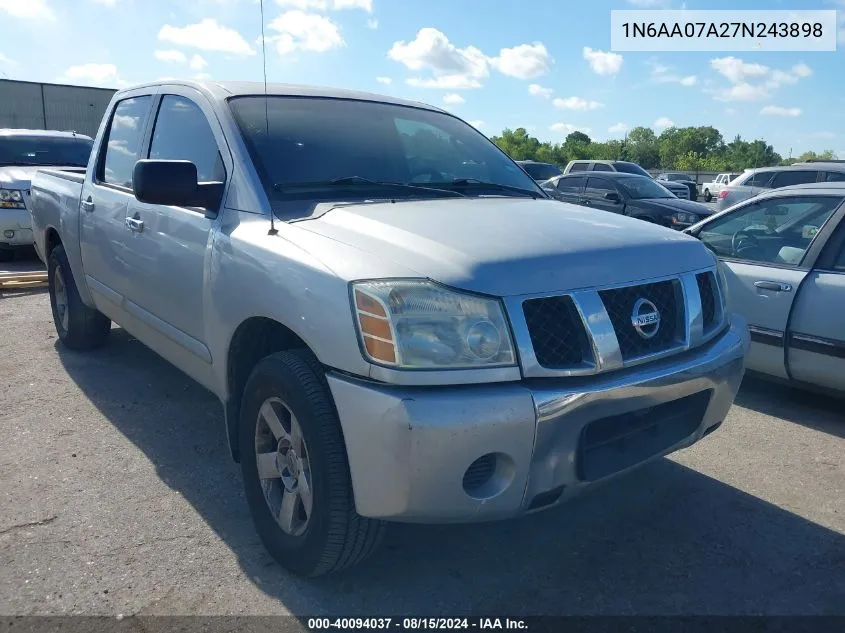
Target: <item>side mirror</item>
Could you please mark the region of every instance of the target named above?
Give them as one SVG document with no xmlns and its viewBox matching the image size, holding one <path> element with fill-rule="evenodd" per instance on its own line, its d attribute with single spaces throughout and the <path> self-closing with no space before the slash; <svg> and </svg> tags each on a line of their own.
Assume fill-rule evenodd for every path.
<svg viewBox="0 0 845 633">
<path fill-rule="evenodd" d="M 191 161 L 177 160 L 160 160 L 144 159 L 137 161 L 133 171 L 133 193 L 138 200 L 145 203 L 170 206 L 197 207 L 205 209 L 208 217 L 216 217 L 220 207 L 224 187 L 224 183 L 219 182 L 199 183 L 196 166 Z"/>
<path fill-rule="evenodd" d="M 621 200 L 620 196 L 618 192 L 606 192 L 603 197 L 607 200 L 613 202 L 617 203 L 621 201 Z"/>
</svg>

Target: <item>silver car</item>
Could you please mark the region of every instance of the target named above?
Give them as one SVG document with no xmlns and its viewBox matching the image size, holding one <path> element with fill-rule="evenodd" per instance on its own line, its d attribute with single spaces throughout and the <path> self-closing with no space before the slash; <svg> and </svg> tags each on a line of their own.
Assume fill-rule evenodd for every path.
<svg viewBox="0 0 845 633">
<path fill-rule="evenodd" d="M 845 183 L 815 183 L 768 191 L 703 221 L 685 230 L 699 239 L 724 262 L 728 292 L 735 310 L 747 319 L 752 339 L 747 364 L 748 370 L 812 387 L 821 387 L 845 393 Z M 705 315 L 710 308 L 704 305 Z"/>
<path fill-rule="evenodd" d="M 717 210 L 724 210 L 742 201 L 768 190 L 797 185 L 821 182 L 838 182 L 845 181 L 845 161 L 827 161 L 823 162 L 812 162 L 796 163 L 790 166 L 776 167 L 768 167 L 748 170 L 719 191 L 717 201 Z"/>
</svg>

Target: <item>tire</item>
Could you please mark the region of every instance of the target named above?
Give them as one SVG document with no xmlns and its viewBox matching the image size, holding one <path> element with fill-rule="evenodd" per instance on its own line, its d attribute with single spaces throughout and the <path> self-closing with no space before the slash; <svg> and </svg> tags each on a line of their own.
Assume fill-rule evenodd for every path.
<svg viewBox="0 0 845 633">
<path fill-rule="evenodd" d="M 266 549 L 281 566 L 299 576 L 314 577 L 340 571 L 364 560 L 378 548 L 385 530 L 385 522 L 361 517 L 356 513 L 344 441 L 338 417 L 325 379 L 324 370 L 314 355 L 308 350 L 293 350 L 274 354 L 260 361 L 251 373 L 244 390 L 240 420 L 241 467 L 246 497 L 256 530 Z M 288 454 L 281 445 L 288 440 L 273 431 L 263 407 L 269 407 L 278 413 L 277 421 L 292 415 L 298 424 L 304 443 L 291 442 L 297 452 L 292 461 L 307 459 L 292 467 L 286 466 Z M 285 521 L 283 498 L 300 491 L 292 521 Z M 263 454 L 262 465 L 274 464 L 276 469 L 259 474 L 259 453 Z M 293 422 L 286 418 L 288 438 L 295 438 Z M 306 510 L 304 491 L 309 489 L 311 493 L 310 514 Z M 271 511 L 271 503 L 279 502 L 280 512 Z M 301 476 L 310 482 L 303 489 Z"/>
<path fill-rule="evenodd" d="M 710 189 L 705 189 L 704 194 L 704 200 L 709 203 L 712 199 L 713 197 L 709 190 Z"/>
<path fill-rule="evenodd" d="M 68 348 L 79 351 L 91 350 L 104 344 L 111 329 L 111 321 L 98 311 L 85 305 L 80 298 L 68 261 L 64 247 L 60 245 L 52 250 L 48 257 L 48 283 L 50 300 L 54 323 L 60 341 Z"/>
</svg>

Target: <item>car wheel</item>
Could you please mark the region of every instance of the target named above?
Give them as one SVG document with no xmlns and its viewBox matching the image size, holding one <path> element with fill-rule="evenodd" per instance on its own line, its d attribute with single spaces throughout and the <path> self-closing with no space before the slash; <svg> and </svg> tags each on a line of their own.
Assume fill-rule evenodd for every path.
<svg viewBox="0 0 845 633">
<path fill-rule="evenodd" d="M 340 423 L 320 363 L 308 349 L 279 352 L 261 360 L 252 371 L 244 390 L 240 422 L 241 467 L 246 497 L 258 535 L 271 556 L 283 567 L 300 576 L 314 577 L 338 571 L 362 561 L 375 551 L 384 534 L 385 522 L 360 517 L 355 509 L 348 463 Z"/>
<path fill-rule="evenodd" d="M 54 323 L 60 341 L 70 349 L 82 351 L 97 348 L 105 342 L 111 329 L 111 321 L 96 309 L 89 307 L 82 302 L 70 268 L 64 247 L 60 245 L 53 249 L 48 258 L 48 287 Z"/>
<path fill-rule="evenodd" d="M 713 197 L 709 190 L 710 189 L 705 189 L 704 194 L 704 200 L 709 203 L 712 199 Z"/>
</svg>

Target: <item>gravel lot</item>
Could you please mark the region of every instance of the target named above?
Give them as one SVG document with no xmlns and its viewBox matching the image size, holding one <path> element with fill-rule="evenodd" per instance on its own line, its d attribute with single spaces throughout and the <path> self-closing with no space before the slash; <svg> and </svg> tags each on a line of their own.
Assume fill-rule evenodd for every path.
<svg viewBox="0 0 845 633">
<path fill-rule="evenodd" d="M 0 294 L 0 426 L 4 449 L 0 454 L 0 614 L 177 614 L 414 615 L 507 614 L 845 614 L 845 420 L 843 403 L 747 380 L 725 426 L 699 444 L 558 508 L 518 520 L 473 526 L 394 526 L 380 552 L 367 565 L 329 579 L 302 581 L 288 576 L 267 557 L 254 533 L 242 495 L 238 467 L 228 459 L 220 405 L 213 397 L 119 329 L 107 348 L 83 356 L 57 347 L 46 292 L 39 290 Z"/>
</svg>

